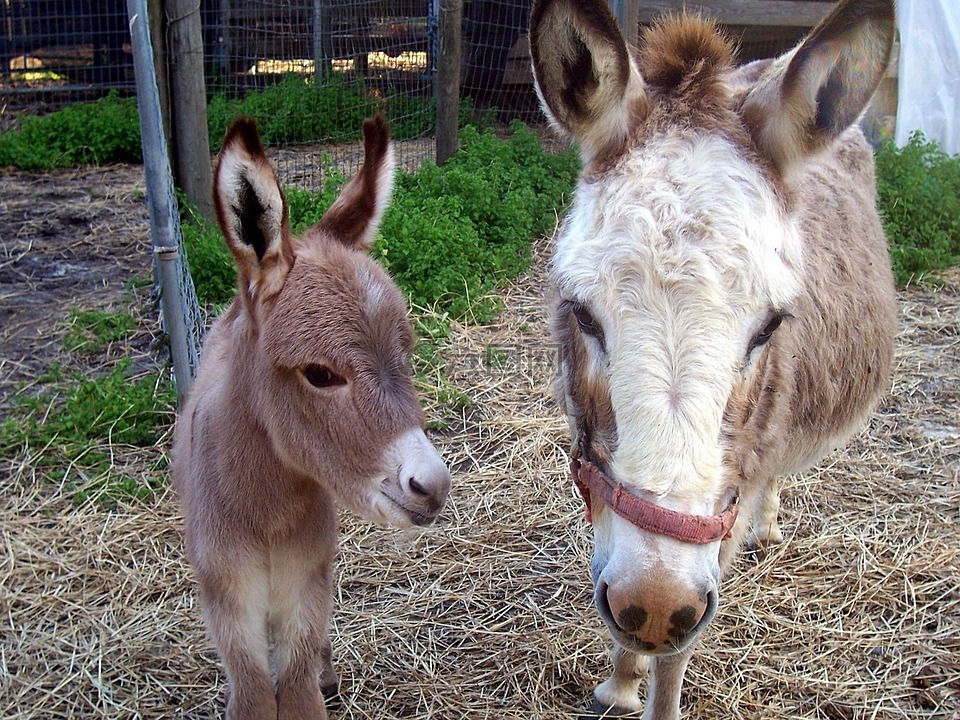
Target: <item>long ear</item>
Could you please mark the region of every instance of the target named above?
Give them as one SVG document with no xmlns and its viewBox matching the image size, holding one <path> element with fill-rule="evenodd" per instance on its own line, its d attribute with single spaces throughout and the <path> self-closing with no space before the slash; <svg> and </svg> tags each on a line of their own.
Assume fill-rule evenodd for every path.
<svg viewBox="0 0 960 720">
<path fill-rule="evenodd" d="M 888 62 L 895 32 L 894 0 L 845 0 L 837 5 L 797 48 L 773 62 L 746 97 L 742 110 L 743 117 L 760 149 L 768 154 L 785 175 L 810 154 L 824 147 L 857 121 L 881 81 Z"/>
<path fill-rule="evenodd" d="M 578 140 L 585 162 L 620 145 L 648 112 L 648 103 L 642 78 L 606 0 L 538 0 L 533 3 L 530 22 L 530 47 L 535 84 L 543 109 L 554 125 Z"/>
<path fill-rule="evenodd" d="M 392 192 L 395 166 L 388 125 L 380 114 L 364 121 L 364 162 L 358 174 L 347 183 L 334 203 L 319 221 L 317 228 L 331 235 L 347 246 L 368 251 L 372 245 L 384 213 L 389 203 Z"/>
<path fill-rule="evenodd" d="M 220 226 L 237 265 L 239 273 L 238 282 L 240 291 L 248 301 L 261 302 L 279 293 L 294 260 L 286 202 L 274 172 L 266 156 L 254 120 L 242 118 L 233 123 L 226 135 L 218 160 L 214 178 L 214 202 Z"/>
</svg>

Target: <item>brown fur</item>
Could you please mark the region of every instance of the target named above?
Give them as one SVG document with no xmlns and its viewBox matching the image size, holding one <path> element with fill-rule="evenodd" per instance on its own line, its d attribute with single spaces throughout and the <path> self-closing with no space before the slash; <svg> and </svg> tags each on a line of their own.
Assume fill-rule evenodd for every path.
<svg viewBox="0 0 960 720">
<path fill-rule="evenodd" d="M 215 322 L 208 335 L 198 376 L 176 426 L 171 473 L 183 508 L 187 556 L 197 575 L 206 626 L 225 666 L 228 682 L 227 716 L 229 720 L 327 718 L 321 689 L 336 690 L 327 625 L 332 608 L 337 502 L 367 517 L 402 524 L 425 524 L 437 515 L 449 488 L 449 473 L 432 450 L 412 458 L 399 454 L 398 438 L 422 438 L 423 417 L 414 392 L 408 358 L 414 341 L 401 295 L 384 271 L 366 253 L 389 194 L 392 170 L 386 124 L 380 119 L 365 123 L 367 156 L 363 167 L 319 224 L 298 241 L 291 236 L 286 204 L 252 122 L 240 121 L 228 132 L 216 170 L 214 190 L 219 221 L 238 266 L 239 299 Z"/>
</svg>

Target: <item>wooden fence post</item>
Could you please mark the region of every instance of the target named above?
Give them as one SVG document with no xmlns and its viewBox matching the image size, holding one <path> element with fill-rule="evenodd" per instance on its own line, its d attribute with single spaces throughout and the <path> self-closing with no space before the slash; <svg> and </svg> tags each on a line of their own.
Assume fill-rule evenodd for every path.
<svg viewBox="0 0 960 720">
<path fill-rule="evenodd" d="M 332 59 L 331 10 L 329 0 L 314 0 L 313 5 L 313 51 L 316 86 L 319 88 L 323 82 L 332 72 Z"/>
<path fill-rule="evenodd" d="M 171 124 L 171 106 L 169 92 L 169 78 L 166 65 L 167 51 L 165 39 L 163 16 L 163 0 L 147 0 L 148 21 L 154 61 L 154 70 L 159 97 L 164 136 L 169 139 L 172 135 Z M 172 165 L 173 159 L 172 154 L 168 148 L 168 160 Z"/>
<path fill-rule="evenodd" d="M 610 4 L 624 38 L 628 46 L 636 46 L 638 38 L 639 20 L 639 0 L 610 0 Z M 678 6 L 683 4 L 678 3 Z"/>
<path fill-rule="evenodd" d="M 436 154 L 437 165 L 442 165 L 445 160 L 453 156 L 457 152 L 460 96 L 461 35 L 463 0 L 439 0 L 439 44 L 435 93 L 437 101 Z"/>
<path fill-rule="evenodd" d="M 211 191 L 212 181 L 211 159 L 207 123 L 205 82 L 204 77 L 204 53 L 199 5 L 198 0 L 165 0 L 168 47 L 174 173 L 180 188 L 205 217 L 215 220 Z"/>
</svg>

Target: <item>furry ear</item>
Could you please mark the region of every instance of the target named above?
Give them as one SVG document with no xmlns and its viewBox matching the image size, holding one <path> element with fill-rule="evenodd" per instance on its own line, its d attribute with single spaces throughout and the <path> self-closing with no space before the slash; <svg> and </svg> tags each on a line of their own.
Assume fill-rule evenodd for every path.
<svg viewBox="0 0 960 720">
<path fill-rule="evenodd" d="M 640 73 L 606 0 L 537 0 L 533 3 L 530 22 L 530 46 L 535 85 L 542 107 L 554 126 L 573 137 L 580 145 L 585 163 L 620 144 L 648 112 L 648 101 Z"/>
<path fill-rule="evenodd" d="M 241 295 L 250 303 L 262 302 L 278 294 L 294 261 L 286 202 L 274 172 L 266 156 L 254 120 L 242 118 L 233 123 L 226 135 L 217 163 L 213 184 L 215 206 L 220 226 L 238 269 L 238 282 Z"/>
<path fill-rule="evenodd" d="M 332 236 L 343 244 L 366 252 L 371 248 L 384 213 L 390 201 L 393 186 L 395 167 L 389 128 L 383 117 L 379 115 L 364 121 L 364 162 L 357 175 L 349 181 L 333 204 L 320 220 L 315 228 Z"/>
<path fill-rule="evenodd" d="M 783 174 L 787 175 L 809 155 L 826 146 L 857 121 L 883 77 L 889 59 L 895 31 L 895 0 L 844 0 L 837 5 L 797 48 L 774 61 L 761 75 L 743 103 L 742 115 L 759 148 L 772 158 Z"/>
</svg>

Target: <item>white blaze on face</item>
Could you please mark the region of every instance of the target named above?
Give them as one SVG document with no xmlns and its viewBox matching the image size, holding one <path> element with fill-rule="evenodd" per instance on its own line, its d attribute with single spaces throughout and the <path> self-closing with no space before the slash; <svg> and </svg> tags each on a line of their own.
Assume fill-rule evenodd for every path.
<svg viewBox="0 0 960 720">
<path fill-rule="evenodd" d="M 430 524 L 443 505 L 450 488 L 451 480 L 449 470 L 435 448 L 420 428 L 412 428 L 399 436 L 385 448 L 382 460 L 383 476 L 371 479 L 369 486 L 373 491 L 372 503 L 373 511 L 366 519 L 399 527 Z"/>
<path fill-rule="evenodd" d="M 649 142 L 625 157 L 610 173 L 598 179 L 581 184 L 555 253 L 554 272 L 562 296 L 582 302 L 604 329 L 605 354 L 596 343 L 587 342 L 591 373 L 606 373 L 617 424 L 618 445 L 609 471 L 616 480 L 656 494 L 662 505 L 697 514 L 712 514 L 723 485 L 722 419 L 728 397 L 743 368 L 750 338 L 760 330 L 770 310 L 786 310 L 799 289 L 800 252 L 796 229 L 785 219 L 775 194 L 761 174 L 740 156 L 738 149 L 721 137 L 673 134 Z"/>
</svg>

